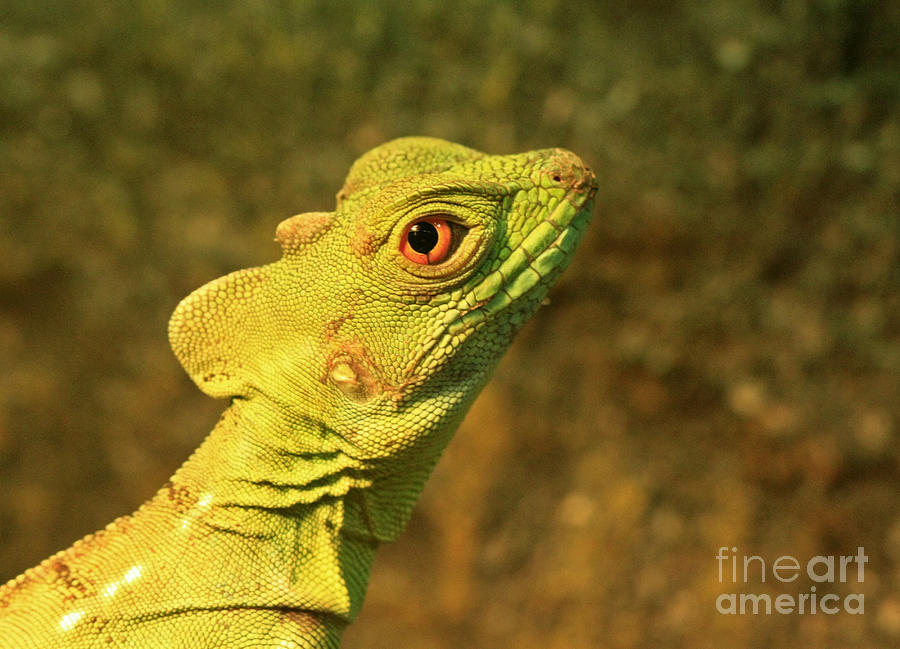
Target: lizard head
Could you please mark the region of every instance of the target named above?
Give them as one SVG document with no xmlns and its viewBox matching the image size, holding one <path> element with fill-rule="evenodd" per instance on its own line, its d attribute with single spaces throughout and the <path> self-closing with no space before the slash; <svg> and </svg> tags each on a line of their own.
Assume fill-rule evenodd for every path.
<svg viewBox="0 0 900 649">
<path fill-rule="evenodd" d="M 557 148 L 507 156 L 490 156 L 462 146 L 431 138 L 402 138 L 373 149 L 355 162 L 337 198 L 336 211 L 297 215 L 279 225 L 276 235 L 284 251 L 278 262 L 229 274 L 195 291 L 178 306 L 170 323 L 170 339 L 177 356 L 199 387 L 212 396 L 269 400 L 282 412 L 318 422 L 328 434 L 314 444 L 333 445 L 349 455 L 375 460 L 425 446 L 439 452 L 520 327 L 535 311 L 570 260 L 590 218 L 596 177 L 575 155 Z"/>
</svg>

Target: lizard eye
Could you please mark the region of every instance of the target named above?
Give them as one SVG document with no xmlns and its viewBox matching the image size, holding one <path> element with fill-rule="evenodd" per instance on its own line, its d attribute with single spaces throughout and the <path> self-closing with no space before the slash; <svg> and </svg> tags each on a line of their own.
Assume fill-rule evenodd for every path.
<svg viewBox="0 0 900 649">
<path fill-rule="evenodd" d="M 460 237 L 456 231 L 462 227 L 443 218 L 437 217 L 427 217 L 415 221 L 406 228 L 400 242 L 400 252 L 409 260 L 421 265 L 433 265 L 438 264 L 445 260 L 458 245 Z"/>
</svg>

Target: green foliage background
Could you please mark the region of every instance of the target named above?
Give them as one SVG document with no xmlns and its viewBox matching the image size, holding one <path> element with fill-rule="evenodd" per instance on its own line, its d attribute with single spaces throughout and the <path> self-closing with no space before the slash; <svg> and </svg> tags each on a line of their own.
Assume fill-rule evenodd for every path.
<svg viewBox="0 0 900 649">
<path fill-rule="evenodd" d="M 5 579 L 133 508 L 155 491 L 209 429 L 222 405 L 202 398 L 179 369 L 165 342 L 165 321 L 179 299 L 212 277 L 275 259 L 274 227 L 296 212 L 328 209 L 351 161 L 369 147 L 401 134 L 432 134 L 496 153 L 556 145 L 574 149 L 598 170 L 601 185 L 595 222 L 571 269 L 516 344 L 443 459 L 403 540 L 382 549 L 362 616 L 347 634 L 346 647 L 771 647 L 870 648 L 900 643 L 900 265 L 900 4 L 888 0 L 538 1 L 233 2 L 4 0 L 0 5 L 0 571 Z M 718 582 L 714 555 L 721 545 L 766 557 L 853 554 L 863 545 L 870 558 L 864 583 L 835 584 L 829 593 L 865 592 L 866 614 L 725 616 L 715 613 L 715 597 L 736 587 Z M 748 584 L 747 592 L 808 592 L 809 582 L 772 582 Z"/>
</svg>

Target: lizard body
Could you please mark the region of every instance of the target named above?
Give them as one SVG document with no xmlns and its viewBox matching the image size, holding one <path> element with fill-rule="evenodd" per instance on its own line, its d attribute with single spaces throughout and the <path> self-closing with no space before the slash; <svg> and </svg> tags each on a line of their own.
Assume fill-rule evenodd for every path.
<svg viewBox="0 0 900 649">
<path fill-rule="evenodd" d="M 436 460 L 516 332 L 534 311 L 569 261 L 590 217 L 595 176 L 571 153 L 556 148 L 509 156 L 493 156 L 431 138 L 402 138 L 372 150 L 353 164 L 333 212 L 297 215 L 279 224 L 276 234 L 284 253 L 276 263 L 231 273 L 198 289 L 179 304 L 170 320 L 169 337 L 177 357 L 204 393 L 231 400 L 216 427 L 165 487 L 133 514 L 123 517 L 0 587 L 0 649 L 178 649 L 291 647 L 309 649 L 339 646 L 341 631 L 360 611 L 375 548 L 399 535 Z"/>
</svg>

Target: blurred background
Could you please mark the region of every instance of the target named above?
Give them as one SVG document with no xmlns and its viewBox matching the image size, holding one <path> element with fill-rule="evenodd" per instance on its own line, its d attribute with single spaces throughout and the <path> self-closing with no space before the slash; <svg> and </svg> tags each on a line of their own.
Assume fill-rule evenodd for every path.
<svg viewBox="0 0 900 649">
<path fill-rule="evenodd" d="M 278 258 L 274 226 L 298 211 L 328 210 L 351 162 L 366 149 L 396 136 L 424 133 L 499 154 L 557 145 L 575 150 L 599 172 L 596 218 L 570 270 L 519 338 L 449 448 L 402 539 L 380 550 L 363 613 L 346 635 L 347 648 L 504 647 L 518 648 L 767 647 L 873 648 L 900 644 L 900 264 L 900 4 L 889 0 L 525 1 L 180 2 L 175 0 L 44 2 L 4 0 L 0 13 L 0 582 L 151 497 L 209 430 L 225 404 L 204 398 L 179 368 L 166 343 L 166 321 L 178 300 L 213 277 Z M 766 558 L 867 553 L 865 581 L 819 585 L 819 593 L 865 594 L 864 615 L 721 615 L 715 607 L 722 592 L 806 593 L 812 582 L 719 583 L 715 556 L 721 545 Z"/>
</svg>

